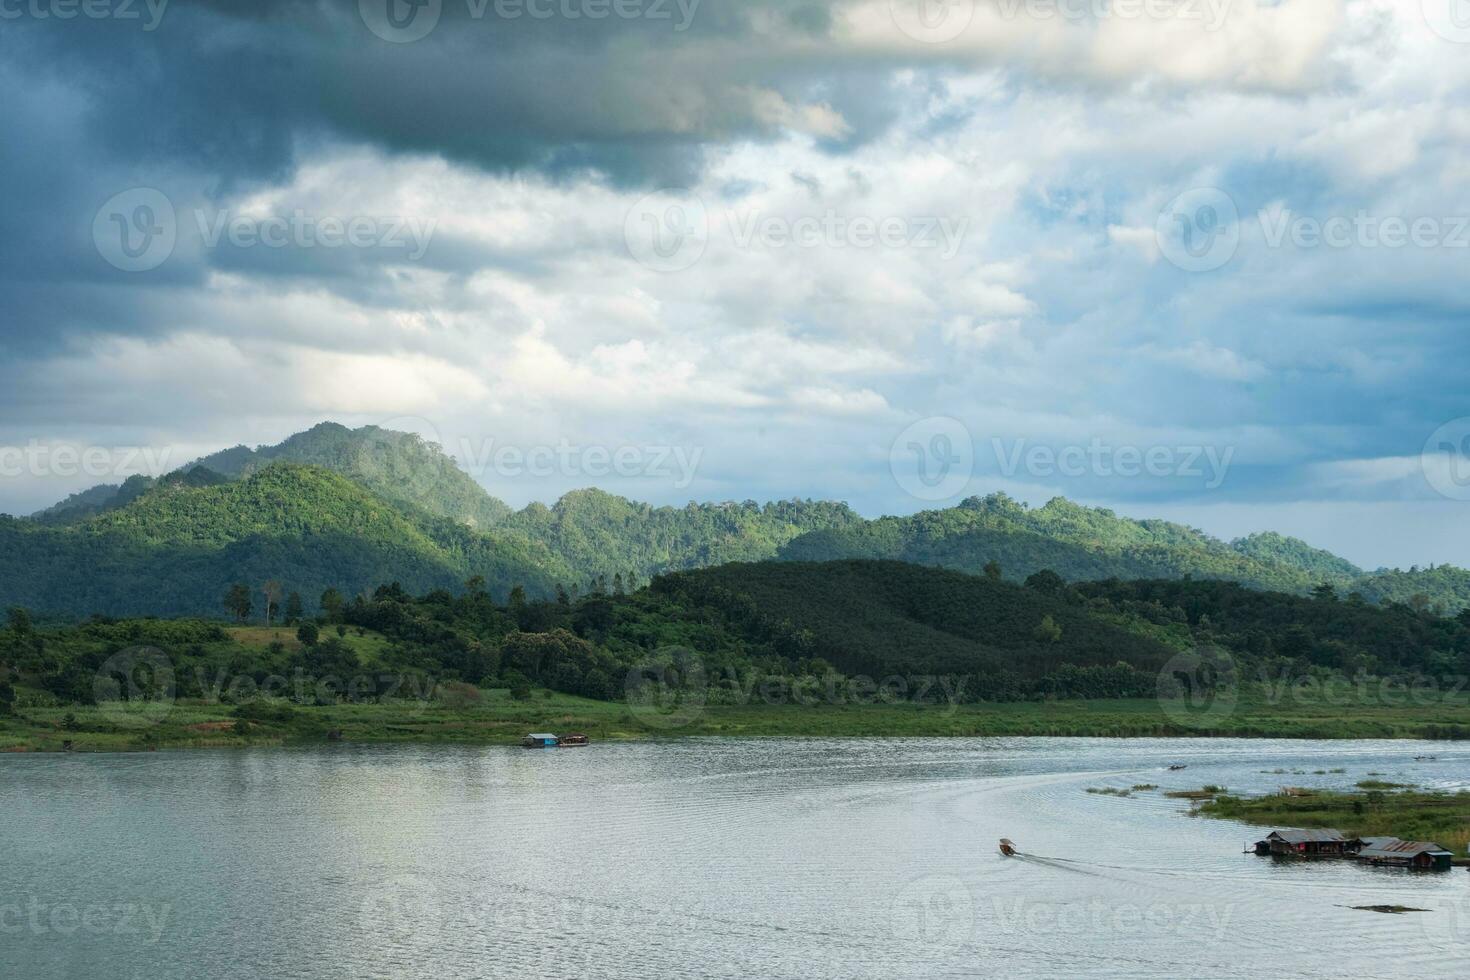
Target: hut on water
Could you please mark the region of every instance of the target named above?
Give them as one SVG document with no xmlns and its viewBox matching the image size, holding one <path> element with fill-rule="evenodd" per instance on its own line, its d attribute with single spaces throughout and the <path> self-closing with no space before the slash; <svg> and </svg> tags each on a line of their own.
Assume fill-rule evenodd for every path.
<svg viewBox="0 0 1470 980">
<path fill-rule="evenodd" d="M 522 745 L 527 748 L 542 748 L 557 747 L 559 743 L 559 739 L 555 734 L 543 733 L 533 733 L 525 736 L 522 740 Z"/>
<path fill-rule="evenodd" d="M 1399 840 L 1395 838 L 1375 838 L 1368 846 L 1364 846 L 1357 854 L 1358 859 L 1374 865 L 1406 867 L 1424 870 L 1447 870 L 1452 866 L 1453 853 L 1433 842 Z"/>
<path fill-rule="evenodd" d="M 1281 856 L 1308 857 L 1343 857 L 1356 853 L 1362 843 L 1355 838 L 1345 837 L 1340 831 L 1333 829 L 1288 829 L 1273 832 L 1256 844 L 1255 849 L 1257 853 Z"/>
</svg>

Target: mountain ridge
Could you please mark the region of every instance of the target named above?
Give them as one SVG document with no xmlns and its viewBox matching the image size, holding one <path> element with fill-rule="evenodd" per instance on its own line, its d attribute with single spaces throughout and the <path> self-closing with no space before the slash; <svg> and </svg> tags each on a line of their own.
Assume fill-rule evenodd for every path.
<svg viewBox="0 0 1470 980">
<path fill-rule="evenodd" d="M 516 511 L 490 495 L 438 447 L 412 434 L 323 423 L 270 447 L 235 447 L 202 457 L 156 480 L 134 476 L 120 486 L 92 488 L 29 518 L 0 522 L 0 542 L 13 545 L 0 559 L 0 605 L 18 603 L 75 614 L 163 612 L 218 613 L 217 588 L 224 562 L 233 562 L 243 576 L 301 574 L 297 587 L 312 601 L 320 585 L 362 590 L 398 578 L 409 588 L 447 587 L 479 574 L 500 590 L 518 584 L 536 596 L 621 580 L 628 586 L 663 573 L 748 561 L 895 560 L 982 575 L 995 566 L 1012 582 L 1046 568 L 1069 580 L 1211 578 L 1304 595 L 1323 584 L 1377 602 L 1399 602 L 1455 610 L 1470 604 L 1470 573 L 1454 566 L 1366 571 L 1322 548 L 1270 531 L 1226 541 L 1172 521 L 1130 518 L 1058 497 L 1035 509 L 1002 493 L 968 497 L 952 507 L 866 520 L 842 502 L 802 500 L 652 506 L 592 488 L 570 491 L 550 506 L 534 503 Z M 141 561 L 150 552 L 156 560 L 195 567 L 202 578 L 180 586 L 174 573 Z M 131 576 L 186 590 L 177 603 L 126 580 Z M 68 592 L 65 578 L 28 575 L 27 566 L 89 579 L 89 588 Z M 375 515 L 361 524 L 342 520 L 348 512 Z M 345 573 L 343 581 L 326 581 L 335 568 Z M 283 571 L 270 572 L 271 555 L 277 556 Z M 158 607 L 142 605 L 150 594 Z"/>
</svg>

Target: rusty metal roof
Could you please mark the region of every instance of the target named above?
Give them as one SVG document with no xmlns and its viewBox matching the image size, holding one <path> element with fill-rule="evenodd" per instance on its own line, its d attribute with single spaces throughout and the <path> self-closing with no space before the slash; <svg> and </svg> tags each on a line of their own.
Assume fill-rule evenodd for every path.
<svg viewBox="0 0 1470 980">
<path fill-rule="evenodd" d="M 1267 839 L 1276 838 L 1291 844 L 1315 842 L 1343 842 L 1347 840 L 1339 830 L 1327 828 L 1322 829 L 1290 829 L 1271 832 Z"/>
<path fill-rule="evenodd" d="M 1410 857 L 1422 853 L 1438 853 L 1449 854 L 1450 852 L 1437 843 L 1420 841 L 1408 841 L 1395 839 L 1389 842 L 1376 846 L 1364 848 L 1359 852 L 1359 856 L 1368 858 L 1389 856 Z"/>
</svg>

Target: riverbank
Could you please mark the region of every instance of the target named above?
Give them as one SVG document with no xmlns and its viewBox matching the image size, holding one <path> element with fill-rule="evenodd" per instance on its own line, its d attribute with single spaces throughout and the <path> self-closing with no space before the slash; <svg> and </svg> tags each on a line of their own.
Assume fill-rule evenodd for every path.
<svg viewBox="0 0 1470 980">
<path fill-rule="evenodd" d="M 1334 828 L 1350 837 L 1393 836 L 1408 840 L 1432 841 L 1463 857 L 1470 842 L 1470 792 L 1447 793 L 1410 790 L 1387 792 L 1368 788 L 1360 792 L 1298 791 L 1301 795 L 1277 795 L 1249 798 L 1220 795 L 1201 803 L 1194 811 L 1202 816 L 1239 821 L 1256 826 L 1274 828 Z"/>
<path fill-rule="evenodd" d="M 502 688 L 468 692 L 460 688 L 449 698 L 306 706 L 280 701 L 233 705 L 206 701 L 31 707 L 0 719 L 0 751 L 108 751 L 344 741 L 513 744 L 529 731 L 582 731 L 596 740 L 704 736 L 895 737 L 962 736 L 1179 737 L 1470 739 L 1470 705 L 1355 706 L 1347 717 L 1340 706 L 1243 698 L 1227 711 L 1217 706 L 1203 715 L 1185 703 L 1146 699 L 994 703 L 951 706 L 915 704 L 802 704 L 683 705 L 667 711 L 651 705 L 598 701 L 540 690 L 519 701 Z"/>
</svg>

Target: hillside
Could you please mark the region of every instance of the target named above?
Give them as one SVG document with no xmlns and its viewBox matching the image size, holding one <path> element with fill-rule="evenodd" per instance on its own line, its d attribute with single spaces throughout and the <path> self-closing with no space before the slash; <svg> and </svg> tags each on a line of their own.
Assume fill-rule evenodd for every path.
<svg viewBox="0 0 1470 980">
<path fill-rule="evenodd" d="M 1040 508 L 1031 509 L 1001 493 L 981 498 L 973 496 L 952 509 L 922 512 L 908 517 L 887 517 L 853 526 L 814 532 L 796 539 L 781 550 L 782 559 L 818 562 L 843 557 L 884 558 L 980 573 L 988 561 L 998 561 L 1005 577 L 1017 581 L 1046 567 L 1069 580 L 1196 576 L 1233 579 L 1264 588 L 1304 590 L 1316 581 L 1306 570 L 1275 559 L 1264 559 L 1240 552 L 1200 531 L 1165 521 L 1138 521 L 1116 516 L 1112 511 L 1084 507 L 1059 497 Z"/>
<path fill-rule="evenodd" d="M 554 588 L 555 557 L 523 541 L 488 539 L 455 522 L 387 501 L 342 475 L 316 467 L 274 464 L 244 479 L 198 486 L 186 479 L 160 481 L 126 505 L 62 527 L 9 519 L 0 521 L 0 603 L 65 614 L 223 615 L 222 597 L 231 583 L 242 582 L 255 586 L 272 579 L 314 601 L 329 586 L 351 593 L 394 580 L 416 590 L 457 585 L 472 575 L 482 575 L 492 587 L 507 591 L 515 583 L 545 593 Z"/>
<path fill-rule="evenodd" d="M 321 423 L 274 446 L 262 446 L 253 450 L 241 445 L 203 458 L 190 465 L 203 467 L 233 478 L 246 477 L 277 461 L 323 467 L 349 477 L 386 499 L 413 505 L 431 514 L 481 528 L 493 527 L 511 513 L 511 507 L 491 496 L 436 445 L 414 434 L 367 426 L 353 430 L 335 423 Z"/>
<path fill-rule="evenodd" d="M 654 507 L 595 490 L 581 490 L 566 494 L 551 508 L 535 503 L 507 519 L 497 530 L 521 534 L 557 555 L 565 565 L 587 577 L 635 574 L 639 582 L 661 572 L 775 557 L 781 546 L 799 535 L 820 528 L 854 526 L 862 520 L 844 504 L 793 500 L 759 505 L 755 503 L 691 504 L 681 508 Z"/>
<path fill-rule="evenodd" d="M 1337 678 L 1325 711 L 1374 711 L 1379 694 L 1431 708 L 1447 706 L 1470 665 L 1470 614 L 1452 619 L 1360 602 L 1255 591 L 1231 583 L 1192 581 L 1095 582 L 1072 586 L 1043 573 L 1023 585 L 896 562 L 843 561 L 827 563 L 741 563 L 666 575 L 632 594 L 597 592 L 575 601 L 500 598 L 477 588 L 437 588 L 417 597 L 394 585 L 367 591 L 311 620 L 312 631 L 221 628 L 221 624 L 183 620 L 94 621 L 36 631 L 28 617 L 14 614 L 0 631 L 0 667 L 22 687 L 85 703 L 94 696 L 96 671 L 116 650 L 139 643 L 157 647 L 172 660 L 183 697 L 208 697 L 202 680 L 235 672 L 337 679 L 336 700 L 344 676 L 411 677 L 417 690 L 458 682 L 524 691 L 534 685 L 601 700 L 624 701 L 651 682 L 707 703 L 727 705 L 857 703 L 914 703 L 1036 701 L 1057 698 L 1157 698 L 1161 677 L 1178 677 L 1180 653 L 1207 647 L 1228 652 L 1237 669 L 1217 679 L 1270 703 L 1324 698 L 1323 678 Z M 1282 687 L 1306 677 L 1318 685 L 1293 694 Z M 1359 686 L 1359 678 L 1395 678 L 1395 685 Z M 1446 721 L 1432 711 L 1421 720 Z"/>
<path fill-rule="evenodd" d="M 574 594 L 605 582 L 641 583 L 660 573 L 776 558 L 788 561 L 891 560 L 981 574 L 992 561 L 1011 582 L 1047 568 L 1070 580 L 1192 578 L 1237 581 L 1255 588 L 1306 594 L 1325 581 L 1346 596 L 1454 612 L 1470 604 L 1470 572 L 1451 566 L 1365 572 L 1336 555 L 1269 531 L 1227 543 L 1183 524 L 1131 519 L 1059 498 L 1033 509 L 1002 494 L 970 498 L 948 509 L 866 521 L 841 503 L 814 501 L 691 503 L 683 507 L 655 507 L 592 489 L 570 492 L 550 507 L 535 503 L 516 513 L 484 491 L 443 452 L 415 435 L 324 423 L 272 447 L 225 449 L 155 481 L 142 477 L 76 494 L 28 521 L 5 521 L 0 538 L 16 545 L 0 562 L 0 605 L 19 603 L 50 613 L 217 613 L 220 551 L 228 548 L 246 579 L 300 577 L 297 589 L 310 598 L 333 569 L 343 569 L 340 585 L 365 589 L 395 579 L 412 588 L 456 582 L 479 573 L 499 589 L 521 584 L 531 596 L 552 595 L 558 583 Z M 279 478 L 257 479 L 286 464 L 315 469 L 316 496 L 299 501 Z M 395 524 L 344 527 L 331 515 L 355 509 L 397 515 Z M 219 504 L 239 496 L 249 505 L 237 514 Z M 204 568 L 204 586 L 179 568 Z M 337 476 L 329 491 L 320 480 L 325 472 Z"/>
<path fill-rule="evenodd" d="M 779 551 L 780 559 L 796 561 L 823 561 L 845 558 L 887 559 L 951 568 L 979 575 L 991 560 L 999 564 L 1003 577 L 1017 581 L 1046 568 L 1071 581 L 1190 577 L 1236 581 L 1255 588 L 1305 594 L 1324 581 L 1345 594 L 1356 591 L 1371 602 L 1413 602 L 1454 612 L 1470 604 L 1470 572 L 1449 565 L 1427 570 L 1365 572 L 1345 560 L 1293 538 L 1268 532 L 1227 543 L 1193 528 L 1167 521 L 1126 519 L 1104 508 L 1088 508 L 1059 497 L 1035 509 L 999 493 L 968 499 L 951 509 L 921 512 L 907 517 L 886 517 L 813 532 L 797 537 Z"/>
</svg>

